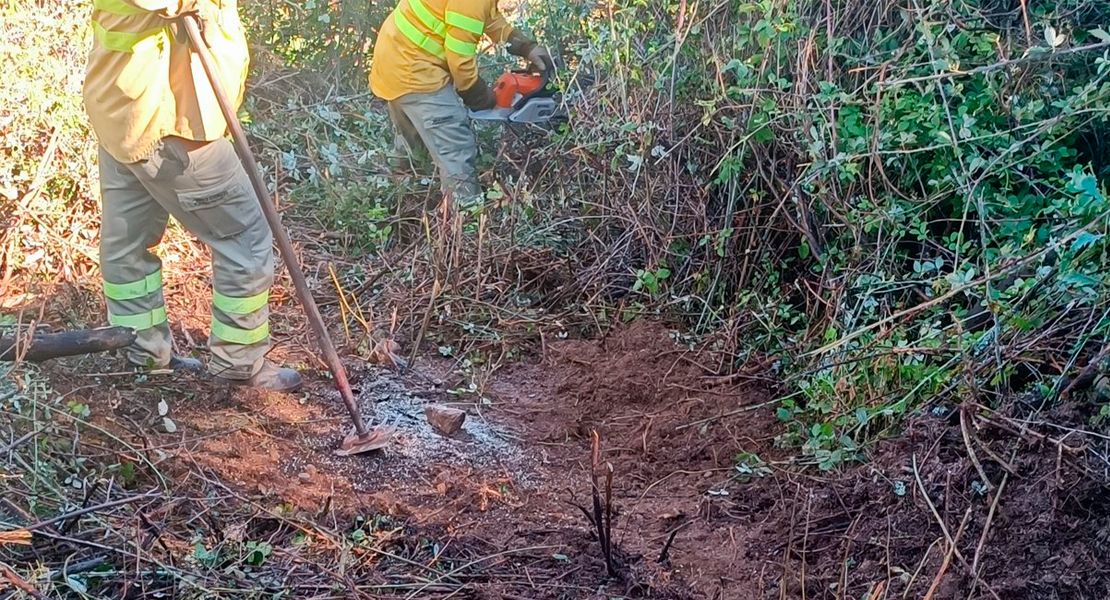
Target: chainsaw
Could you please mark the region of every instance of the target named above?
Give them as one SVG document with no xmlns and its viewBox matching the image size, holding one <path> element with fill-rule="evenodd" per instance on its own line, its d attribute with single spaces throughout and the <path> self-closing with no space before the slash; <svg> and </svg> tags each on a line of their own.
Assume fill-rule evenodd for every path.
<svg viewBox="0 0 1110 600">
<path fill-rule="evenodd" d="M 535 124 L 566 119 L 567 114 L 559 109 L 559 104 L 555 98 L 556 88 L 550 83 L 548 74 L 528 71 L 513 71 L 500 76 L 493 87 L 496 104 L 494 108 L 477 111 L 469 111 L 470 117 L 475 120 L 500 121 Z"/>
</svg>

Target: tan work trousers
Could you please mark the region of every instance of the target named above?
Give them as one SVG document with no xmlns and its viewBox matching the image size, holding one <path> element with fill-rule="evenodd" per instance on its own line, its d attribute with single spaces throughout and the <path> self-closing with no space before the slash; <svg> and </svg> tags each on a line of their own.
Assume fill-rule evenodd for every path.
<svg viewBox="0 0 1110 600">
<path fill-rule="evenodd" d="M 268 300 L 274 269 L 272 237 L 249 180 L 229 141 L 221 140 L 203 144 L 167 136 L 146 159 L 130 164 L 120 163 L 101 147 L 99 157 L 103 209 L 100 246 L 102 275 L 110 323 L 135 328 L 139 338 L 127 351 L 128 360 L 137 365 L 155 368 L 167 366 L 172 354 L 172 340 L 163 299 L 161 261 L 152 250 L 160 243 L 170 215 L 211 250 L 213 278 L 209 370 L 216 375 L 232 379 L 247 379 L 259 370 L 270 347 Z"/>
<path fill-rule="evenodd" d="M 476 168 L 477 146 L 466 108 L 452 86 L 448 85 L 439 91 L 430 93 L 410 93 L 388 102 L 388 111 L 396 129 L 394 167 L 407 167 L 411 173 L 417 173 L 426 155 L 430 155 L 439 173 L 443 192 L 454 197 L 456 202 L 472 200 L 483 196 Z"/>
</svg>

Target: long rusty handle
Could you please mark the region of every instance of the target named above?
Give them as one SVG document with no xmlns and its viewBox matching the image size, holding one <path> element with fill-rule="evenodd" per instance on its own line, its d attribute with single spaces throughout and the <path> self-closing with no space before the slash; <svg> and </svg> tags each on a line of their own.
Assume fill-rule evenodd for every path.
<svg viewBox="0 0 1110 600">
<path fill-rule="evenodd" d="M 255 158 L 247 143 L 246 136 L 230 103 L 216 76 L 207 44 L 201 35 L 196 15 L 186 15 L 180 20 L 183 24 L 192 48 L 199 58 L 231 133 L 235 149 L 250 179 L 263 212 L 279 248 L 281 256 L 292 278 L 296 295 L 317 338 L 326 363 L 334 378 L 340 394 L 354 424 L 357 434 L 361 437 L 366 435 L 367 431 L 344 368 L 309 289 L 308 285 L 289 237 L 274 206 L 269 200 L 269 193 L 263 180 Z"/>
</svg>

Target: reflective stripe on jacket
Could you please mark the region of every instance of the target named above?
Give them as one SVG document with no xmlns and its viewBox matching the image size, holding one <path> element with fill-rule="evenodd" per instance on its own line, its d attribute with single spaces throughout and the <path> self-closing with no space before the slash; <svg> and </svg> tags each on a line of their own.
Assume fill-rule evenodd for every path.
<svg viewBox="0 0 1110 600">
<path fill-rule="evenodd" d="M 375 46 L 370 78 L 371 90 L 384 100 L 392 100 L 409 93 L 425 93 L 438 91 L 453 81 L 457 90 L 469 90 L 478 80 L 476 53 L 483 34 L 496 43 L 507 43 L 515 30 L 499 12 L 496 0 L 402 0 L 382 26 Z"/>
<path fill-rule="evenodd" d="M 205 23 L 205 33 L 222 86 L 237 108 L 242 100 L 249 61 L 247 42 L 239 18 L 235 0 L 94 0 L 93 18 L 94 43 L 88 58 L 84 95 L 84 101 L 92 127 L 106 151 L 122 163 L 133 163 L 145 158 L 160 139 L 171 135 L 197 141 L 213 141 L 226 135 L 227 127 L 199 61 L 194 61 L 184 40 L 174 40 L 169 19 L 187 10 L 198 9 Z"/>
</svg>

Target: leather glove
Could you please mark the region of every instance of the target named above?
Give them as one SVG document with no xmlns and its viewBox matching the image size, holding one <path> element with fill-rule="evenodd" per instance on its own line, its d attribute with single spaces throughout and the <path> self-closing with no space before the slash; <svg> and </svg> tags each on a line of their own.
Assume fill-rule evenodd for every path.
<svg viewBox="0 0 1110 600">
<path fill-rule="evenodd" d="M 496 98 L 493 92 L 485 81 L 479 76 L 474 84 L 466 90 L 460 90 L 458 94 L 467 108 L 476 111 L 491 109 L 496 107 Z"/>
<path fill-rule="evenodd" d="M 524 57 L 531 62 L 539 71 L 550 74 L 554 74 L 555 68 L 553 59 L 548 49 L 543 46 L 537 45 Z"/>
<path fill-rule="evenodd" d="M 551 55 L 547 48 L 541 46 L 518 31 L 514 30 L 509 39 L 508 53 L 526 59 L 530 62 L 539 70 L 544 73 L 553 74 L 555 69 L 555 65 Z"/>
</svg>

